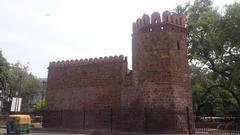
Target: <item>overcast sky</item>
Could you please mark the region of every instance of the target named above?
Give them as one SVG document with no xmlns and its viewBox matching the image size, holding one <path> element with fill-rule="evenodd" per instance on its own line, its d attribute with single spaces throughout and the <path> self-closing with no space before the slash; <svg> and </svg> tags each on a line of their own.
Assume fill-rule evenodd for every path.
<svg viewBox="0 0 240 135">
<path fill-rule="evenodd" d="M 29 68 L 30 72 L 38 77 L 43 78 L 47 77 L 47 68 L 50 61 L 65 60 L 100 57 L 114 55 L 123 55 L 128 57 L 129 65 L 131 62 L 131 42 L 132 24 L 137 18 L 142 17 L 143 13 L 151 14 L 153 11 L 162 12 L 166 10 L 172 10 L 178 4 L 183 4 L 189 0 L 117 0 L 119 1 L 113 0 L 0 0 L 0 50 L 2 50 L 4 57 L 11 63 L 15 63 L 19 61 L 24 64 L 29 63 Z M 217 6 L 222 6 L 225 4 L 230 4 L 235 0 L 215 0 L 214 5 Z"/>
</svg>

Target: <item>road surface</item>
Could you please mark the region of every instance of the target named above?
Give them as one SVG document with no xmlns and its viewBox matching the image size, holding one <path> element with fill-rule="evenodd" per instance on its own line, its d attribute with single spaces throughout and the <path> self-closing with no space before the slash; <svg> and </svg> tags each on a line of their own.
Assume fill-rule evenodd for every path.
<svg viewBox="0 0 240 135">
<path fill-rule="evenodd" d="M 52 132 L 42 131 L 32 131 L 28 134 L 25 135 L 87 135 L 85 134 L 78 134 L 74 133 L 76 134 L 72 133 L 60 133 L 54 132 L 50 131 Z M 0 128 L 0 135 L 7 135 L 6 132 L 7 131 L 3 128 Z M 26 134 L 22 134 L 20 135 L 24 135 Z"/>
</svg>

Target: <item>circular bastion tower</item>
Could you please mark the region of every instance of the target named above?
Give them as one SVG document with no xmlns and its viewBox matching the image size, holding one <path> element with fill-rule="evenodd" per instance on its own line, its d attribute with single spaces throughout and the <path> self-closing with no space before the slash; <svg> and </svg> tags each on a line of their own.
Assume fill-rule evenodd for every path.
<svg viewBox="0 0 240 135">
<path fill-rule="evenodd" d="M 169 11 L 165 11 L 162 15 L 156 12 L 152 13 L 151 17 L 145 14 L 133 24 L 132 45 L 133 71 L 134 81 L 138 89 L 138 94 L 140 101 L 140 106 L 146 110 L 145 115 L 145 129 L 150 132 L 165 133 L 194 133 L 194 125 L 192 107 L 192 96 L 191 83 L 189 75 L 189 70 L 187 56 L 186 34 L 185 21 L 185 17 L 177 15 L 176 13 L 170 13 Z"/>
</svg>

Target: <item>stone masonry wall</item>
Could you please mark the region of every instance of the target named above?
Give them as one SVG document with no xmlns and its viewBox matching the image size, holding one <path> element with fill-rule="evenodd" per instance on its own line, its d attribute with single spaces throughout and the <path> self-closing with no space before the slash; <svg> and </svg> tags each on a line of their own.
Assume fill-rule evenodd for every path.
<svg viewBox="0 0 240 135">
<path fill-rule="evenodd" d="M 51 62 L 49 66 L 47 87 L 46 112 L 47 113 L 44 117 L 44 127 L 73 127 L 90 129 L 99 128 L 139 132 L 162 133 L 194 133 L 194 124 L 192 108 L 192 95 L 187 56 L 185 17 L 166 11 L 161 15 L 156 12 L 152 13 L 151 17 L 145 14 L 133 24 L 132 45 L 132 71 L 127 70 L 127 59 L 121 56 L 98 58 L 92 59 Z"/>
<path fill-rule="evenodd" d="M 135 79 L 135 83 L 139 89 L 138 91 L 140 100 L 140 106 L 150 111 L 144 113 L 147 115 L 146 121 L 150 124 L 145 125 L 150 132 L 173 133 L 188 133 L 188 125 L 186 109 L 187 107 L 192 110 L 192 95 L 187 59 L 186 36 L 186 30 L 184 26 L 184 17 L 166 11 L 161 15 L 155 12 L 149 17 L 148 15 L 144 14 L 142 18 L 137 20 L 133 25 L 132 46 L 133 50 L 133 78 Z M 194 125 L 193 119 L 191 119 L 191 124 Z M 192 115 L 192 111 L 189 113 Z"/>
<path fill-rule="evenodd" d="M 121 105 L 121 93 L 123 78 L 126 73 L 127 69 L 127 60 L 122 57 L 124 56 L 108 57 L 92 60 L 67 61 L 63 62 L 56 62 L 50 63 L 48 77 L 46 107 L 45 109 L 49 111 L 62 111 L 66 112 L 70 110 L 80 111 L 84 110 L 87 112 L 86 116 L 88 120 L 86 126 L 90 128 L 93 128 L 99 125 L 104 127 L 105 125 L 101 123 L 104 120 L 108 120 L 108 113 L 104 119 L 104 116 L 97 118 L 95 110 L 103 109 L 107 110 L 103 112 L 109 113 L 109 108 L 119 109 Z M 72 118 L 69 115 L 67 119 Z M 102 124 L 97 124 L 98 121 Z"/>
</svg>

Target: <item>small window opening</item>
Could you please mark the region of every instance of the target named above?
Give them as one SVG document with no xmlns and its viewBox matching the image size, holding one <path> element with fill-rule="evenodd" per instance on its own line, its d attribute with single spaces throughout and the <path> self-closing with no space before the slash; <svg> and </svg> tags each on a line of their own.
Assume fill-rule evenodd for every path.
<svg viewBox="0 0 240 135">
<path fill-rule="evenodd" d="M 167 23 L 169 20 L 168 15 L 166 18 Z"/>
<path fill-rule="evenodd" d="M 180 25 L 182 25 L 182 18 L 180 18 Z"/>
<path fill-rule="evenodd" d="M 155 18 L 154 22 L 157 23 L 157 18 Z"/>
<path fill-rule="evenodd" d="M 174 28 L 171 29 L 174 30 Z"/>
<path fill-rule="evenodd" d="M 175 23 L 178 24 L 178 20 L 176 18 Z"/>
<path fill-rule="evenodd" d="M 144 21 L 144 25 L 146 25 L 145 19 Z"/>
<path fill-rule="evenodd" d="M 173 23 L 173 18 L 171 16 L 171 23 Z"/>
<path fill-rule="evenodd" d="M 180 44 L 178 40 L 177 43 L 177 50 L 180 50 Z"/>
</svg>

